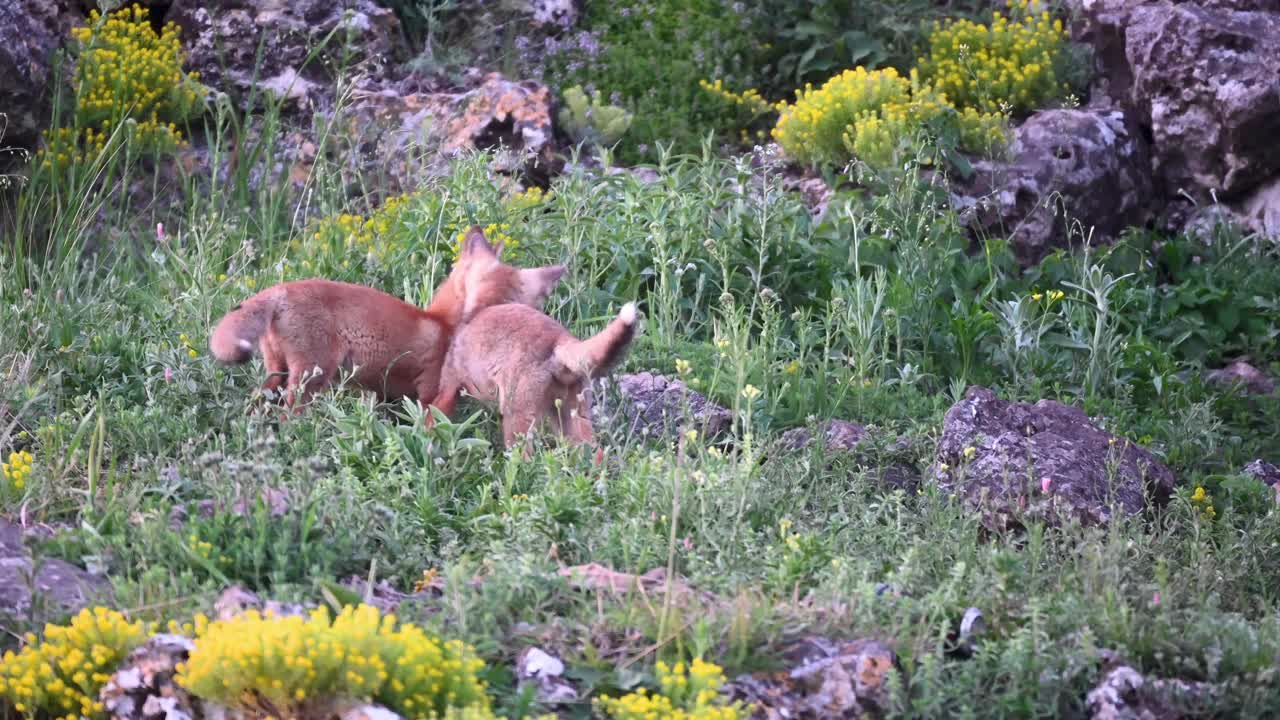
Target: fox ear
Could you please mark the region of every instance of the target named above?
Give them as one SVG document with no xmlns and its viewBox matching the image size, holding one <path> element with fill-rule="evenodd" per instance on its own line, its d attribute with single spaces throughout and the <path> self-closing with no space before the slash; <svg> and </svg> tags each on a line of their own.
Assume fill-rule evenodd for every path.
<svg viewBox="0 0 1280 720">
<path fill-rule="evenodd" d="M 471 227 L 468 231 L 464 241 L 463 250 L 463 254 L 469 256 L 477 253 L 481 253 L 492 256 L 496 256 L 496 252 L 487 239 L 481 227 L 477 225 Z"/>
<path fill-rule="evenodd" d="M 562 265 L 554 265 L 545 267 L 521 270 L 521 279 L 527 296 L 534 302 L 539 303 L 550 294 L 562 276 L 566 267 Z"/>
</svg>

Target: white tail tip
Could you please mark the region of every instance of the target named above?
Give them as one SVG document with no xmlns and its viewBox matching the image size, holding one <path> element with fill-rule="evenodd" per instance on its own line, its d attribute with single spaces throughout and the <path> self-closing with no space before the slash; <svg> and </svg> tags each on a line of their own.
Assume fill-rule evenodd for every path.
<svg viewBox="0 0 1280 720">
<path fill-rule="evenodd" d="M 637 315 L 637 310 L 635 302 L 627 302 L 622 308 L 619 315 L 619 319 L 626 324 L 630 325 L 635 322 Z"/>
<path fill-rule="evenodd" d="M 247 352 L 252 350 L 253 346 L 251 342 L 245 339 L 239 339 L 237 343 L 240 349 Z"/>
</svg>

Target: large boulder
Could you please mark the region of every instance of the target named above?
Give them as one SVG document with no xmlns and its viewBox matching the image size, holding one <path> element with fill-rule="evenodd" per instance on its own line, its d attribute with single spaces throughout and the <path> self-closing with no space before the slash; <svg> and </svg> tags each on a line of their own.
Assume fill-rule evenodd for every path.
<svg viewBox="0 0 1280 720">
<path fill-rule="evenodd" d="M 1036 515 L 1053 524 L 1072 518 L 1086 524 L 1105 524 L 1115 511 L 1128 516 L 1144 511 L 1149 500 L 1162 504 L 1169 498 L 1176 482 L 1172 472 L 1148 451 L 1097 427 L 1080 409 L 1046 399 L 1033 404 L 1003 401 L 987 388 L 971 387 L 964 398 L 947 411 L 933 469 L 934 478 L 942 490 L 963 498 L 982 513 L 983 524 L 995 530 L 1015 526 L 1017 516 Z"/>
<path fill-rule="evenodd" d="M 1087 241 L 1102 242 L 1113 238 L 1128 226 L 1145 224 L 1153 214 L 1149 150 L 1139 131 L 1121 110 L 1102 108 L 1048 110 L 1035 114 L 1014 131 L 1007 160 L 983 160 L 975 163 L 973 175 L 952 185 L 952 203 L 972 232 L 1010 237 L 1011 249 L 1022 263 L 1035 263 L 1056 248 Z"/>
<path fill-rule="evenodd" d="M 1126 51 L 1133 77 L 1129 103 L 1149 120 L 1155 148 L 1155 170 L 1169 193 L 1185 190 L 1204 197 L 1212 190 L 1224 198 L 1241 195 L 1280 171 L 1280 145 L 1274 141 L 1280 130 L 1280 13 L 1244 12 L 1186 4 L 1155 3 L 1135 9 L 1126 31 Z"/>
<path fill-rule="evenodd" d="M 1152 139 L 1153 168 L 1160 192 L 1173 199 L 1184 192 L 1200 204 L 1242 198 L 1267 180 L 1280 176 L 1280 145 L 1273 141 L 1280 129 L 1280 0 L 1201 0 L 1194 2 L 1123 0 L 1080 0 L 1084 18 L 1082 37 L 1093 45 L 1105 94 L 1126 106 L 1149 132 Z"/>
<path fill-rule="evenodd" d="M 67 43 L 70 29 L 76 17 L 73 0 L 21 0 L 0 3 L 0 114 L 7 116 L 0 119 L 0 147 L 34 147 L 41 131 L 48 127 L 54 83 L 52 61 L 53 51 Z"/>
<path fill-rule="evenodd" d="M 322 96 L 331 90 L 336 65 L 340 62 L 360 62 L 371 68 L 391 62 L 400 48 L 399 22 L 392 11 L 370 0 L 173 0 L 165 19 L 181 26 L 183 43 L 188 53 L 187 69 L 200 72 L 202 81 L 246 105 L 251 95 L 260 101 L 263 91 L 287 98 L 292 106 L 305 109 L 328 98 Z"/>
</svg>

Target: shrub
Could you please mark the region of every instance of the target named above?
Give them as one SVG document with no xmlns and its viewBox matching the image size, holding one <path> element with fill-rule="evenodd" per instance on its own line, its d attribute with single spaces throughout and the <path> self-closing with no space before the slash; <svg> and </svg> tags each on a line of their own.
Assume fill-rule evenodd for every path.
<svg viewBox="0 0 1280 720">
<path fill-rule="evenodd" d="M 728 89 L 720 79 L 713 82 L 702 80 L 698 83 L 704 91 L 721 102 L 726 107 L 726 114 L 732 118 L 731 126 L 739 129 L 739 138 L 744 145 L 765 139 L 766 134 L 765 128 L 757 127 L 762 119 L 770 118 L 776 114 L 777 107 L 765 99 L 757 89 L 749 89 L 739 93 Z"/>
<path fill-rule="evenodd" d="M 841 69 L 860 65 L 872 68 L 889 66 L 904 70 L 910 66 L 931 20 L 970 14 L 980 8 L 985 9 L 983 0 L 953 0 L 943 3 L 932 0 L 864 0 L 854 3 L 843 0 L 810 0 L 806 2 L 784 3 L 757 0 L 767 9 L 768 19 L 764 26 L 770 33 L 769 64 L 777 69 L 774 77 L 786 83 L 786 87 L 769 88 L 770 91 L 784 92 L 807 82 L 818 82 Z"/>
<path fill-rule="evenodd" d="M 577 85 L 563 91 L 564 105 L 558 116 L 560 125 L 576 143 L 587 143 L 607 147 L 615 145 L 627 131 L 631 125 L 634 116 L 623 108 L 603 102 L 599 91 L 594 92 L 590 97 Z"/>
<path fill-rule="evenodd" d="M 995 13 L 990 26 L 964 19 L 934 26 L 928 38 L 928 56 L 919 58 L 917 67 L 923 79 L 961 108 L 971 108 L 988 113 L 1024 112 L 1033 110 L 1067 94 L 1070 88 L 1063 80 L 1065 74 L 1067 37 L 1061 20 L 1054 20 L 1048 11 L 1041 11 L 1038 0 L 1008 0 L 1014 18 Z"/>
<path fill-rule="evenodd" d="M 230 706 L 262 711 L 278 716 L 305 717 L 314 704 L 342 697 L 373 700 L 408 718 L 469 717 L 492 718 L 484 684 L 476 674 L 485 666 L 470 647 L 458 641 L 442 641 L 410 623 L 398 624 L 394 615 L 381 615 L 376 608 L 363 605 L 356 608 L 348 606 L 333 620 L 326 608 L 317 609 L 308 617 L 262 615 L 253 610 L 230 620 L 211 622 L 199 615 L 195 622 L 196 646 L 188 661 L 180 666 L 177 681 L 195 695 Z"/>
<path fill-rule="evenodd" d="M 72 30 L 78 57 L 75 70 L 75 108 L 73 128 L 59 128 L 46 135 L 45 163 L 62 165 L 90 160 L 103 151 L 112 134 L 120 127 L 143 149 L 169 150 L 184 141 L 177 125 L 201 113 L 207 89 L 197 81 L 198 73 L 184 73 L 181 68 L 186 56 L 180 45 L 177 26 L 169 22 L 158 35 L 152 27 L 147 8 L 135 5 L 102 17 L 96 10 L 91 12 L 88 25 Z"/>
<path fill-rule="evenodd" d="M 978 150 L 987 149 L 1003 141 L 1003 128 L 1000 116 L 971 110 L 962 112 L 947 102 L 947 98 L 922 86 L 914 73 L 909 81 L 892 68 L 871 71 L 859 66 L 835 76 L 818 89 L 808 87 L 800 91 L 794 105 L 780 104 L 780 116 L 772 135 L 790 156 L 802 163 L 818 165 L 840 165 L 855 157 L 873 166 L 883 167 L 893 162 L 901 143 L 913 140 L 920 131 L 953 132 L 963 148 Z"/>
<path fill-rule="evenodd" d="M 6 652 L 0 665 L 0 697 L 6 698 L 17 713 L 29 717 L 40 715 L 68 720 L 105 717 L 103 707 L 98 700 L 99 690 L 122 660 L 146 638 L 151 628 L 140 622 L 130 623 L 121 613 L 98 607 L 92 610 L 84 609 L 66 626 L 46 625 L 42 642 L 28 634 L 27 645 L 20 653 Z"/>
<path fill-rule="evenodd" d="M 407 263 L 421 264 L 428 256 L 451 253 L 454 260 L 459 256 L 466 231 L 471 224 L 462 205 L 445 203 L 439 196 L 424 191 L 391 197 L 369 214 L 340 213 L 319 220 L 300 238 L 292 242 L 291 263 L 302 276 L 351 269 L 353 258 L 363 258 L 371 264 L 384 267 Z M 511 223 L 491 223 L 484 229 L 490 241 L 502 243 L 504 258 L 518 257 L 519 241 L 508 234 Z M 544 200 L 544 194 L 539 190 L 533 194 L 528 191 L 514 195 L 507 201 L 507 208 L 515 213 L 532 209 Z"/>
<path fill-rule="evenodd" d="M 746 715 L 746 710 L 740 703 L 726 704 L 719 692 L 725 681 L 721 667 L 696 658 L 686 672 L 684 663 L 678 663 L 672 668 L 661 662 L 655 664 L 661 692 L 651 695 L 644 688 L 620 698 L 603 698 L 597 701 L 599 709 L 615 720 L 645 720 L 656 717 L 665 720 L 735 720 Z"/>
<path fill-rule="evenodd" d="M 550 85 L 559 91 L 578 84 L 588 92 L 604 87 L 613 93 L 609 103 L 621 105 L 635 115 L 626 144 L 616 149 L 620 159 L 626 162 L 656 158 L 658 143 L 670 144 L 677 153 L 697 152 L 708 135 L 724 137 L 734 124 L 724 105 L 702 91 L 697 84 L 700 78 L 720 78 L 731 85 L 747 87 L 759 85 L 757 73 L 760 46 L 757 30 L 761 16 L 760 10 L 727 0 L 628 0 L 610 3 L 589 3 L 581 25 L 590 29 L 565 40 L 550 42 L 546 59 Z"/>
</svg>

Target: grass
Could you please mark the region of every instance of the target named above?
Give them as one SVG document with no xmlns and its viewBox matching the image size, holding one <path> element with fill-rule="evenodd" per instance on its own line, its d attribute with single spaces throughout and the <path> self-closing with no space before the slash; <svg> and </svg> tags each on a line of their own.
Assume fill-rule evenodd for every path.
<svg viewBox="0 0 1280 720">
<path fill-rule="evenodd" d="M 901 176 L 877 179 L 874 193 L 838 196 L 820 225 L 781 187 L 780 168 L 770 157 L 659 156 L 656 183 L 576 171 L 555 180 L 548 198 L 531 207 L 510 203 L 486 175 L 486 156 L 459 158 L 449 175 L 425 181 L 375 256 L 312 240 L 319 218 L 379 205 L 377 196 L 350 198 L 322 147 L 302 194 L 252 161 L 280 153 L 276 114 L 247 120 L 220 106 L 203 129 L 216 155 L 236 147 L 242 160 L 229 175 L 161 185 L 163 158 L 137 160 L 119 138 L 99 160 L 69 176 L 34 175 L 12 206 L 0 259 L 0 451 L 29 450 L 34 466 L 22 488 L 0 485 L 0 515 L 59 527 L 37 555 L 106 563 L 118 606 L 141 620 L 187 620 L 232 582 L 284 599 L 320 601 L 353 576 L 357 593 L 384 580 L 405 591 L 428 571 L 445 577 L 443 593 L 414 600 L 399 613 L 475 645 L 492 667 L 490 682 L 500 711 L 527 706 L 506 669 L 523 645 L 536 643 L 563 656 L 587 697 L 652 681 L 652 661 L 707 657 L 735 673 L 782 667 L 781 649 L 803 634 L 883 638 L 899 653 L 888 714 L 915 717 L 1080 717 L 1109 649 L 1150 674 L 1211 682 L 1222 689 L 1192 714 L 1259 717 L 1278 708 L 1274 668 L 1280 652 L 1280 516 L 1262 487 L 1237 475 L 1254 456 L 1278 461 L 1275 398 L 1242 398 L 1199 379 L 1227 351 L 1274 359 L 1276 327 L 1259 305 L 1280 274 L 1265 248 L 1224 232 L 1209 247 L 1135 232 L 1112 251 L 1058 255 L 1023 273 L 996 239 L 974 253 L 935 188 Z M 204 350 L 212 323 L 250 293 L 317 268 L 424 304 L 446 268 L 455 226 L 508 222 L 522 266 L 565 261 L 570 270 L 547 310 L 578 333 L 598 328 L 625 300 L 641 300 L 645 331 L 623 367 L 676 373 L 735 412 L 732 450 L 696 438 L 674 443 L 599 427 L 611 455 L 603 468 L 571 450 L 543 449 L 530 461 L 501 451 L 495 413 L 476 406 L 426 432 L 412 405 L 382 406 L 352 391 L 326 391 L 305 415 L 286 423 L 245 415 L 263 367 L 220 368 Z M 912 493 L 881 480 L 888 466 L 928 467 L 945 410 L 973 383 L 991 385 L 1005 398 L 1077 401 L 1108 427 L 1151 448 L 1178 473 L 1180 491 L 1168 508 L 1104 528 L 1046 527 L 1029 518 L 1022 532 L 990 535 L 974 514 L 926 483 Z M 592 562 L 634 574 L 667 567 L 707 596 L 607 597 L 574 589 L 557 568 Z M 775 443 L 781 431 L 833 416 L 868 424 L 873 440 L 850 457 L 784 450 Z M 981 608 L 989 627 L 970 658 L 955 651 L 954 632 L 967 607 Z M 43 612 L 0 620 L 0 648 L 58 617 Z M 123 186 L 140 178 L 176 202 L 138 206 Z M 1180 258 L 1195 251 L 1213 259 L 1213 275 Z M 1212 519 L 1191 496 L 1203 486 L 1217 509 Z"/>
</svg>

